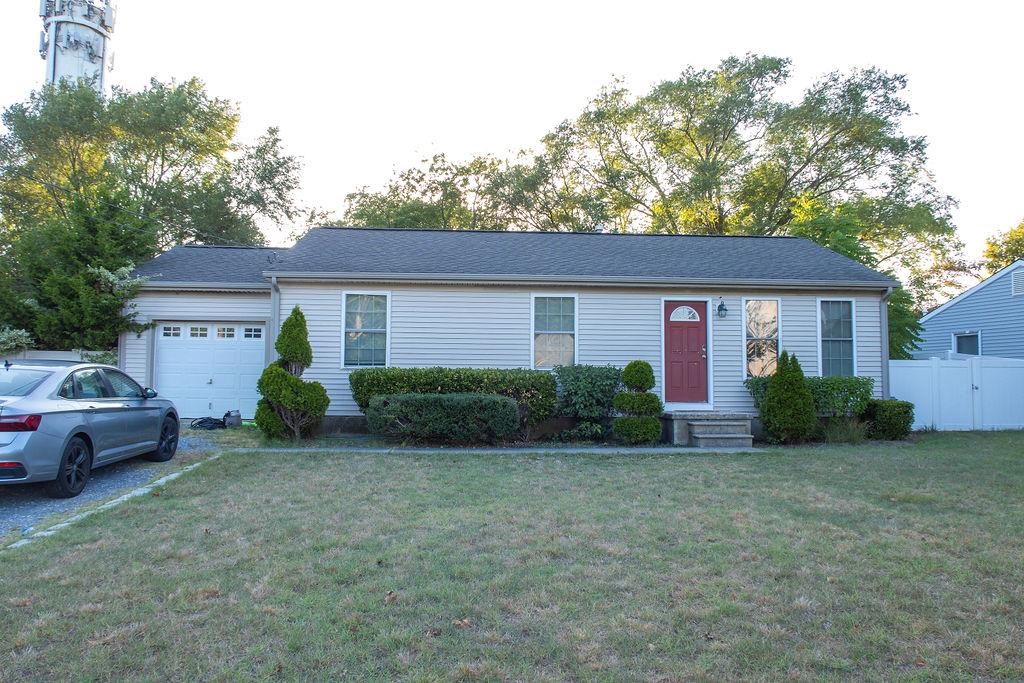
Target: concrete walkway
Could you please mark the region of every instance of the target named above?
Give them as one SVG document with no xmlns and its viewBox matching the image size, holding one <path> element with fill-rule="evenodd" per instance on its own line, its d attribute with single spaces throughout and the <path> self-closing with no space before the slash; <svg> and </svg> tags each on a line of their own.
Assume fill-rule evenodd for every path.
<svg viewBox="0 0 1024 683">
<path fill-rule="evenodd" d="M 222 448 L 223 452 L 255 453 L 260 452 L 314 452 L 366 454 L 381 453 L 401 455 L 466 453 L 470 454 L 494 456 L 524 454 L 561 455 L 706 455 L 748 453 L 762 453 L 767 449 L 757 448 L 705 448 L 672 446 L 668 447 L 623 447 L 619 446 L 565 447 L 527 447 L 505 448 L 477 447 L 359 447 L 306 446 L 302 447 L 266 447 Z"/>
</svg>

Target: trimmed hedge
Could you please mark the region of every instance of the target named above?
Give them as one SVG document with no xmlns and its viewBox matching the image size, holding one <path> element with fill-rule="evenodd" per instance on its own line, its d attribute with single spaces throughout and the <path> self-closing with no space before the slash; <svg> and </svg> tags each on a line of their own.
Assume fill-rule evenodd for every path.
<svg viewBox="0 0 1024 683">
<path fill-rule="evenodd" d="M 613 400 L 620 383 L 620 370 L 613 366 L 573 365 L 571 366 L 556 366 L 554 370 L 559 390 L 559 414 L 568 417 L 574 417 L 591 422 L 602 422 L 610 416 L 613 408 Z"/>
<path fill-rule="evenodd" d="M 491 394 L 473 393 L 419 394 L 383 395 L 374 396 L 370 401 L 366 412 L 370 432 L 416 440 L 457 444 L 490 443 L 507 438 L 515 432 L 518 425 L 518 406 L 511 398 Z"/>
<path fill-rule="evenodd" d="M 360 368 L 350 373 L 349 378 L 353 398 L 362 412 L 367 413 L 370 402 L 375 396 L 403 394 L 446 394 L 467 393 L 494 394 L 510 398 L 517 404 L 521 422 L 533 426 L 554 414 L 557 398 L 555 377 L 549 372 L 541 370 L 452 368 L 441 367 L 419 368 Z"/>
<path fill-rule="evenodd" d="M 847 377 L 843 376 L 823 377 L 810 376 L 805 378 L 814 402 L 816 414 L 823 417 L 836 416 L 854 416 L 861 415 L 867 407 L 873 391 L 874 379 L 869 377 Z M 756 408 L 760 413 L 770 377 L 749 377 L 744 383 L 752 397 Z"/>
<path fill-rule="evenodd" d="M 628 363 L 622 371 L 621 376 L 621 381 L 630 391 L 637 392 L 643 392 L 648 391 L 655 386 L 655 379 L 653 369 L 649 362 L 635 360 Z"/>
<path fill-rule="evenodd" d="M 664 412 L 662 404 L 658 396 L 652 393 L 645 393 L 621 392 L 615 395 L 613 402 L 615 410 L 627 415 L 645 417 L 660 417 Z"/>
<path fill-rule="evenodd" d="M 864 415 L 869 424 L 867 434 L 868 438 L 880 440 L 902 440 L 908 437 L 912 428 L 914 416 L 914 406 L 910 402 L 894 399 L 873 399 L 868 402 Z"/>
<path fill-rule="evenodd" d="M 633 445 L 648 443 L 656 443 L 661 439 L 662 431 L 661 421 L 653 417 L 628 416 L 616 418 L 613 422 L 613 432 L 618 438 L 627 443 Z"/>
</svg>

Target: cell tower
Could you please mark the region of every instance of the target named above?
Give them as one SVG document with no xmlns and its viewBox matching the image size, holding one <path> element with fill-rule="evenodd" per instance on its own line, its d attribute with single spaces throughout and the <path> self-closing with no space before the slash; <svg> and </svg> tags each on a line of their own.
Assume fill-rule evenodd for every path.
<svg viewBox="0 0 1024 683">
<path fill-rule="evenodd" d="M 43 20 L 43 30 L 40 37 L 40 55 L 46 62 L 46 83 L 55 83 L 63 79 L 77 80 L 83 78 L 91 80 L 99 93 L 108 93 L 107 73 L 112 67 L 112 56 L 110 43 L 115 21 L 115 11 L 114 0 L 40 0 L 39 13 Z"/>
</svg>

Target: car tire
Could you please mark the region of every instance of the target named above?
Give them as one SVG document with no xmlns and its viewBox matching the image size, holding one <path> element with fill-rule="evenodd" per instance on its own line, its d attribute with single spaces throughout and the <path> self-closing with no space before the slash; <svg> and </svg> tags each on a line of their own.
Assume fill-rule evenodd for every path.
<svg viewBox="0 0 1024 683">
<path fill-rule="evenodd" d="M 81 437 L 73 437 L 66 446 L 60 462 L 57 478 L 49 484 L 47 490 L 50 496 L 57 498 L 70 498 L 79 495 L 85 487 L 90 477 L 92 462 L 92 455 L 88 445 Z"/>
<path fill-rule="evenodd" d="M 154 462 L 165 462 L 171 460 L 175 455 L 178 443 L 179 431 L 179 426 L 177 420 L 170 416 L 166 416 L 161 426 L 160 436 L 156 450 L 143 456 L 146 460 Z"/>
</svg>

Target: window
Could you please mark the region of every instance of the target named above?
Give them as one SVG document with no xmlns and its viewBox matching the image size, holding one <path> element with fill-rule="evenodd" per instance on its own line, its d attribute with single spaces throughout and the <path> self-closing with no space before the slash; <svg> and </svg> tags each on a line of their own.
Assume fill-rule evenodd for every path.
<svg viewBox="0 0 1024 683">
<path fill-rule="evenodd" d="M 204 326 L 191 326 L 190 329 L 190 338 L 208 338 L 208 328 Z"/>
<path fill-rule="evenodd" d="M 822 300 L 820 304 L 821 364 L 821 376 L 853 376 L 855 372 L 855 355 L 853 309 L 853 300 Z"/>
<path fill-rule="evenodd" d="M 972 355 L 980 355 L 980 332 L 954 333 L 954 351 L 959 354 Z"/>
<path fill-rule="evenodd" d="M 88 369 L 79 371 L 74 374 L 75 393 L 77 399 L 89 399 L 106 397 L 109 395 L 99 370 L 97 369 Z"/>
<path fill-rule="evenodd" d="M 765 299 L 761 300 L 746 300 L 744 306 L 745 328 L 745 345 L 746 357 L 745 372 L 747 377 L 761 377 L 774 374 L 777 364 L 779 349 L 779 301 L 775 299 Z"/>
<path fill-rule="evenodd" d="M 216 327 L 216 337 L 222 339 L 233 339 L 235 336 L 235 327 Z"/>
<path fill-rule="evenodd" d="M 141 387 L 133 380 L 125 374 L 111 370 L 105 370 L 104 373 L 113 391 L 113 396 L 120 398 L 142 398 L 143 394 Z"/>
<path fill-rule="evenodd" d="M 344 366 L 385 366 L 387 362 L 387 334 L 388 302 L 386 294 L 346 294 L 344 304 Z"/>
<path fill-rule="evenodd" d="M 263 335 L 263 328 L 259 327 L 245 327 L 244 330 L 244 339 L 261 339 Z"/>
<path fill-rule="evenodd" d="M 181 337 L 181 326 L 164 326 L 162 330 L 162 337 Z"/>
<path fill-rule="evenodd" d="M 575 318 L 576 298 L 572 296 L 559 297 L 537 296 L 534 300 L 534 326 L 533 335 L 534 357 L 534 367 L 540 369 L 548 369 L 558 365 L 572 365 L 575 361 L 575 343 L 576 339 Z"/>
<path fill-rule="evenodd" d="M 670 322 L 700 322 L 700 315 L 690 306 L 679 306 L 673 310 L 670 316 Z"/>
</svg>

